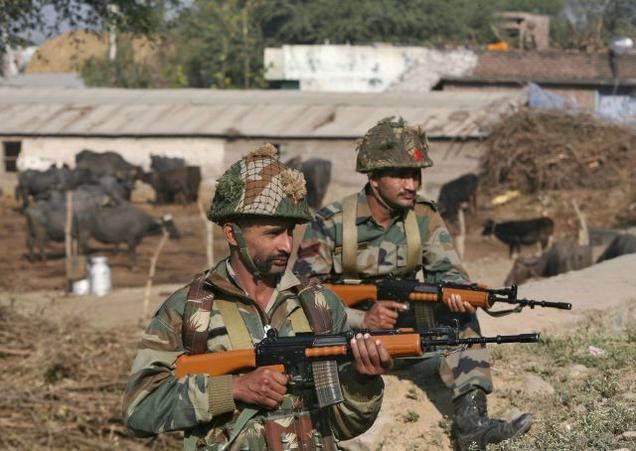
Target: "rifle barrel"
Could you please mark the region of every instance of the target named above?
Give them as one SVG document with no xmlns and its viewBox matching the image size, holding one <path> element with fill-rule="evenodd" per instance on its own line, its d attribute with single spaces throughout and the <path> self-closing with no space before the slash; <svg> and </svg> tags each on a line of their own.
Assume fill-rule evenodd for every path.
<svg viewBox="0 0 636 451">
<path fill-rule="evenodd" d="M 530 307 L 532 310 L 534 307 L 557 308 L 555 309 L 572 310 L 572 304 L 565 302 L 557 302 L 541 300 L 519 299 L 513 300 L 501 299 L 497 299 L 496 302 L 502 302 Z"/>
<path fill-rule="evenodd" d="M 527 333 L 529 334 L 509 335 L 499 335 L 492 337 L 475 337 L 457 338 L 435 339 L 422 338 L 422 343 L 424 347 L 439 346 L 447 346 L 468 345 L 494 343 L 529 343 L 538 342 L 540 337 L 540 333 Z"/>
</svg>

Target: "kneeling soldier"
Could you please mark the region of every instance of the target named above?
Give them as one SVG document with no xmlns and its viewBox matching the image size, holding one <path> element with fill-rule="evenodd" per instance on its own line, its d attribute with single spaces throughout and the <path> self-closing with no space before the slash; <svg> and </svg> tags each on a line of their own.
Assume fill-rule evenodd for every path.
<svg viewBox="0 0 636 451">
<path fill-rule="evenodd" d="M 416 274 L 421 268 L 428 283 L 444 281 L 465 283 L 468 277 L 454 248 L 452 239 L 434 204 L 416 195 L 421 183 L 421 169 L 432 166 L 425 132 L 407 126 L 402 120 L 396 121 L 390 118 L 382 121 L 368 131 L 359 145 L 356 171 L 368 175 L 368 183 L 360 192 L 318 210 L 307 229 L 299 249 L 294 271 L 306 277 L 316 277 L 322 280 L 342 278 L 360 279 L 387 278 L 415 279 Z M 440 362 L 440 377 L 452 392 L 454 407 L 453 437 L 456 447 L 466 450 L 476 445 L 483 450 L 488 443 L 495 443 L 525 433 L 532 425 L 532 416 L 525 414 L 511 422 L 489 419 L 487 412 L 486 394 L 493 391 L 487 349 L 474 346 L 462 352 L 454 353 Z M 474 307 L 454 294 L 448 305 L 421 303 L 412 306 L 418 326 L 433 327 L 441 324 L 452 325 L 456 319 L 464 336 L 477 336 L 480 331 Z M 348 322 L 353 328 L 382 329 L 394 328 L 400 311 L 405 310 L 407 305 L 392 301 L 378 301 L 367 311 L 347 309 Z"/>
<path fill-rule="evenodd" d="M 206 374 L 175 377 L 175 361 L 181 355 L 251 348 L 261 340 L 269 327 L 276 328 L 280 336 L 291 336 L 298 332 L 339 333 L 348 330 L 344 306 L 330 290 L 298 278 L 287 268 L 295 225 L 310 220 L 302 174 L 286 167 L 279 161 L 276 148 L 265 145 L 233 164 L 220 179 L 208 217 L 222 227 L 231 255 L 170 296 L 158 310 L 143 336 L 132 370 L 124 401 L 125 424 L 139 436 L 177 430 L 185 431 L 185 449 L 194 449 L 336 449 L 336 439 L 349 439 L 367 430 L 376 418 L 383 396 L 383 382 L 379 375 L 392 366 L 392 361 L 385 349 L 371 338 L 359 336 L 351 341 L 355 360 L 338 368 L 342 402 L 319 409 L 312 381 L 290 384 L 289 375 L 261 367 L 243 374 L 213 377 Z M 308 369 L 299 374 L 313 374 Z"/>
</svg>

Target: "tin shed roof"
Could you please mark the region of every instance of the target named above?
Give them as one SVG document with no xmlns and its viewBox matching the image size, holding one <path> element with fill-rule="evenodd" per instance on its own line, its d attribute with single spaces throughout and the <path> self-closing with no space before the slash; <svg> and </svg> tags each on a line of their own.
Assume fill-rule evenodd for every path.
<svg viewBox="0 0 636 451">
<path fill-rule="evenodd" d="M 359 138 L 381 118 L 399 114 L 412 124 L 421 125 L 431 138 L 479 138 L 486 134 L 486 125 L 501 114 L 513 110 L 526 103 L 526 93 L 461 92 L 393 93 L 338 93 L 256 90 L 251 91 L 182 89 L 176 90 L 135 90 L 94 88 L 88 89 L 0 88 L 0 136 L 175 137 L 225 137 L 311 139 Z"/>
</svg>

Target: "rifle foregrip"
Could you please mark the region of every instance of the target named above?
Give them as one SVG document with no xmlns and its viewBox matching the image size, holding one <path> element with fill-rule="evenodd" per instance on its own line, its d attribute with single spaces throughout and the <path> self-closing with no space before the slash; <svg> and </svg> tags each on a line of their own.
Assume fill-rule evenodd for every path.
<svg viewBox="0 0 636 451">
<path fill-rule="evenodd" d="M 455 294 L 460 295 L 462 300 L 469 303 L 474 307 L 480 307 L 487 310 L 490 306 L 489 301 L 489 295 L 487 291 L 474 290 L 457 288 L 442 288 L 442 298 L 444 303 L 448 303 L 451 295 Z"/>
<path fill-rule="evenodd" d="M 373 337 L 377 340 L 379 340 L 392 358 L 405 357 L 414 357 L 421 356 L 423 352 L 420 334 L 416 333 L 399 333 L 401 334 L 389 335 L 378 335 Z"/>
</svg>

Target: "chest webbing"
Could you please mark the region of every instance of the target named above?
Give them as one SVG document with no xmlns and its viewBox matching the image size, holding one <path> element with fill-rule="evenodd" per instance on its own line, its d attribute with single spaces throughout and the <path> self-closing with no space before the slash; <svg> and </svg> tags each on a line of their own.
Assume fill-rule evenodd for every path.
<svg viewBox="0 0 636 451">
<path fill-rule="evenodd" d="M 357 263 L 358 242 L 356 221 L 357 217 L 358 203 L 357 201 L 358 193 L 347 196 L 343 201 L 342 250 L 342 270 L 344 278 L 358 278 L 359 270 Z M 415 273 L 421 260 L 421 238 L 416 215 L 413 209 L 409 209 L 404 222 L 404 226 L 407 244 L 406 267 L 403 271 L 405 273 Z"/>
</svg>

